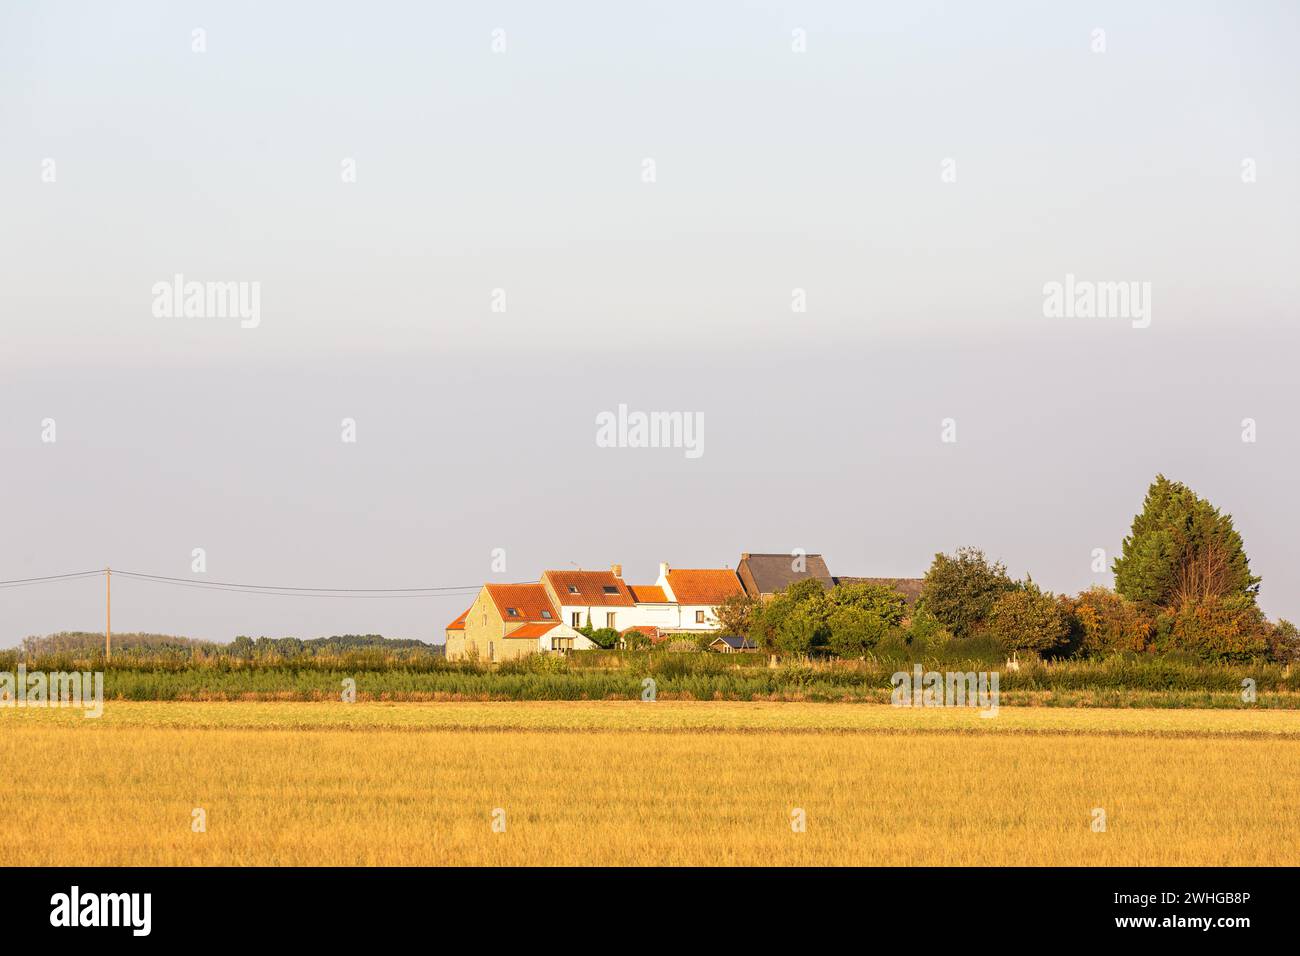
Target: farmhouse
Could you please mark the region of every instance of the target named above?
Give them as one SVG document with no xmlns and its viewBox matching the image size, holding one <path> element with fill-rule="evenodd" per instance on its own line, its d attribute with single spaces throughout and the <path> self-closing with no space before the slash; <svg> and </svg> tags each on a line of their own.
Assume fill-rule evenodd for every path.
<svg viewBox="0 0 1300 956">
<path fill-rule="evenodd" d="M 913 604 L 920 593 L 920 579 L 832 577 L 822 555 L 760 554 L 744 553 L 736 570 L 729 568 L 676 568 L 661 562 L 655 584 L 625 583 L 621 564 L 612 564 L 608 570 L 545 570 L 536 583 L 484 584 L 472 606 L 445 627 L 447 660 L 474 659 L 493 663 L 541 652 L 564 652 L 597 646 L 580 631 L 587 629 L 611 629 L 623 634 L 636 630 L 656 643 L 677 635 L 720 630 L 716 609 L 730 598 L 746 596 L 766 600 L 799 580 L 815 579 L 828 589 L 840 583 L 884 584 L 897 589 Z M 710 646 L 724 654 L 753 649 L 744 639 L 721 636 Z"/>
<path fill-rule="evenodd" d="M 469 608 L 446 626 L 445 633 L 445 655 L 450 659 L 462 659 L 465 655 L 465 622 L 469 612 Z"/>
<path fill-rule="evenodd" d="M 732 569 L 674 569 L 661 562 L 657 585 L 676 609 L 675 629 L 683 631 L 717 630 L 719 626 L 716 616 L 716 607 L 731 597 L 743 595 L 744 591 L 739 578 Z"/>
<path fill-rule="evenodd" d="M 462 636 L 453 648 L 452 625 L 448 627 L 449 637 L 446 653 L 448 660 L 469 658 L 492 662 L 514 659 L 543 651 L 585 649 L 595 646 L 590 640 L 559 620 L 559 612 L 542 584 L 485 584 L 473 604 L 458 620 L 463 622 Z"/>
<path fill-rule="evenodd" d="M 491 662 L 507 660 L 538 652 L 586 649 L 596 646 L 579 631 L 587 627 L 624 632 L 635 627 L 658 641 L 676 633 L 717 630 L 716 607 L 729 596 L 744 594 L 739 580 L 731 569 L 675 569 L 663 562 L 655 585 L 629 585 L 623 580 L 621 564 L 612 565 L 609 570 L 545 570 L 536 584 L 485 584 L 472 606 L 446 626 L 446 658 L 452 660 L 471 658 Z"/>
<path fill-rule="evenodd" d="M 586 626 L 617 629 L 641 622 L 636 619 L 636 603 L 627 585 L 623 582 L 621 565 L 613 565 L 609 571 L 544 571 L 540 582 L 552 604 L 560 610 L 560 619 L 574 628 Z"/>
</svg>

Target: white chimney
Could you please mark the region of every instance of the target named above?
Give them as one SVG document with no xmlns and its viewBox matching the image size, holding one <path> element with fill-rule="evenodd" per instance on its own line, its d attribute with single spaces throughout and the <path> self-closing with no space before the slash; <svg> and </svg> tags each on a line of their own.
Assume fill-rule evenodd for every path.
<svg viewBox="0 0 1300 956">
<path fill-rule="evenodd" d="M 661 579 L 666 578 L 669 570 L 669 565 L 665 562 L 660 562 L 659 575 Z"/>
</svg>

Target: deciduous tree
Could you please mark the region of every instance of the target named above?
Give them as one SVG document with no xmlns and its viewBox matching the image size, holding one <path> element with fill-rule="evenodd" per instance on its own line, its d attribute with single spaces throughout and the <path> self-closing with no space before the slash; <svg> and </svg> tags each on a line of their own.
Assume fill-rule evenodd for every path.
<svg viewBox="0 0 1300 956">
<path fill-rule="evenodd" d="M 1017 651 L 1049 652 L 1066 643 L 1070 632 L 1070 623 L 1066 611 L 1054 596 L 1041 590 L 1031 582 L 1026 582 L 1023 586 L 1000 594 L 994 602 L 986 621 L 988 632 L 1002 643 L 1008 650 Z"/>
<path fill-rule="evenodd" d="M 956 637 L 968 637 L 983 623 L 1000 595 L 1013 590 L 1016 586 L 1001 563 L 990 563 L 980 549 L 965 547 L 958 549 L 955 555 L 937 554 L 924 579 L 921 601 L 926 610 Z"/>
</svg>

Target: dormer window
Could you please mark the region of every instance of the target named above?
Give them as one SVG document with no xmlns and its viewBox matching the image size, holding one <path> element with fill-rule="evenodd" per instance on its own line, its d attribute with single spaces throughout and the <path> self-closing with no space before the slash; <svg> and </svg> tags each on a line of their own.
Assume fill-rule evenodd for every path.
<svg viewBox="0 0 1300 956">
<path fill-rule="evenodd" d="M 551 611 L 547 610 L 542 610 L 540 613 L 541 617 L 546 620 L 552 620 L 552 615 Z"/>
<path fill-rule="evenodd" d="M 520 613 L 517 608 L 509 607 L 507 610 L 507 615 L 511 617 L 519 617 Z"/>
<path fill-rule="evenodd" d="M 579 594 L 579 588 L 574 585 L 568 585 L 568 593 L 573 594 Z"/>
<path fill-rule="evenodd" d="M 605 595 L 618 595 L 619 591 L 616 586 L 604 586 L 603 591 Z"/>
</svg>

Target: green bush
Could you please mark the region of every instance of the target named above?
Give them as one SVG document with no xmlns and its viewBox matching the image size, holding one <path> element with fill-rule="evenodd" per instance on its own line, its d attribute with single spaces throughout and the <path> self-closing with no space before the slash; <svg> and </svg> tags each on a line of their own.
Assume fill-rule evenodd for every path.
<svg viewBox="0 0 1300 956">
<path fill-rule="evenodd" d="M 588 636 L 595 643 L 602 648 L 608 649 L 616 647 L 620 642 L 620 634 L 616 629 L 607 627 L 593 630 Z"/>
<path fill-rule="evenodd" d="M 828 648 L 838 656 L 844 658 L 860 657 L 876 646 L 891 629 L 891 623 L 877 613 L 854 606 L 836 607 L 829 615 L 826 626 L 829 633 Z"/>
<path fill-rule="evenodd" d="M 980 549 L 963 547 L 953 555 L 937 554 L 925 576 L 921 599 L 921 606 L 957 638 L 969 637 L 982 625 L 1000 596 L 1016 587 L 1001 563 L 990 563 Z"/>
<path fill-rule="evenodd" d="M 993 603 L 984 626 L 989 635 L 999 641 L 1009 651 L 1025 651 L 1043 654 L 1054 651 L 1066 643 L 1070 634 L 1070 620 L 1062 606 L 1053 595 L 1044 592 L 1028 581 L 1024 586 L 1000 594 Z"/>
</svg>

